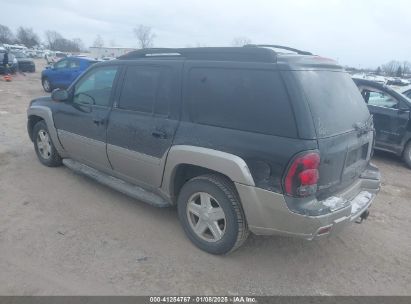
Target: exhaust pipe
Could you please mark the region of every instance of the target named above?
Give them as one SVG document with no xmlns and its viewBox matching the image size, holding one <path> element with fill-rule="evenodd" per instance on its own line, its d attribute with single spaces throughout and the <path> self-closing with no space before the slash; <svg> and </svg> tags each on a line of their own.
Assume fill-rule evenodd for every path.
<svg viewBox="0 0 411 304">
<path fill-rule="evenodd" d="M 356 221 L 356 223 L 360 224 L 365 220 L 368 218 L 369 214 L 370 213 L 368 209 L 364 211 Z"/>
</svg>

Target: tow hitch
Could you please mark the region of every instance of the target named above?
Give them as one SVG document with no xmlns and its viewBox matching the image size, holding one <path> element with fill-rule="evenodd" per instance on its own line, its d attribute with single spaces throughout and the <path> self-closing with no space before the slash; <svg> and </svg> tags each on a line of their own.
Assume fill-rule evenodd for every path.
<svg viewBox="0 0 411 304">
<path fill-rule="evenodd" d="M 365 220 L 368 218 L 369 214 L 369 210 L 367 210 L 369 209 L 365 210 L 355 222 L 359 224 L 360 224 Z"/>
</svg>

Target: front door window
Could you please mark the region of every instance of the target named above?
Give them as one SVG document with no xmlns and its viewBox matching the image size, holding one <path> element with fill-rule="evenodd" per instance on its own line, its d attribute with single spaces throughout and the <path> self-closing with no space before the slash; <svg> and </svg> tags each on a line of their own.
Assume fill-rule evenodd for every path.
<svg viewBox="0 0 411 304">
<path fill-rule="evenodd" d="M 109 66 L 105 67 L 97 68 L 91 71 L 84 77 L 75 85 L 73 103 L 102 106 L 109 106 L 110 98 L 113 85 L 118 69 L 118 66 Z"/>
</svg>

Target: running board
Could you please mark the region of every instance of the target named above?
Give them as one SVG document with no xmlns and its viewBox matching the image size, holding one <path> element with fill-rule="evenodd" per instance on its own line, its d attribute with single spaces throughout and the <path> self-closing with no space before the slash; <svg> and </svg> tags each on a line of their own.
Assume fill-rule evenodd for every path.
<svg viewBox="0 0 411 304">
<path fill-rule="evenodd" d="M 122 193 L 131 197 L 149 204 L 156 207 L 169 207 L 172 205 L 160 196 L 146 190 L 142 188 L 109 175 L 88 166 L 79 162 L 75 161 L 71 159 L 63 159 L 63 164 L 70 169 L 79 174 L 89 177 L 102 184 L 112 188 Z"/>
</svg>

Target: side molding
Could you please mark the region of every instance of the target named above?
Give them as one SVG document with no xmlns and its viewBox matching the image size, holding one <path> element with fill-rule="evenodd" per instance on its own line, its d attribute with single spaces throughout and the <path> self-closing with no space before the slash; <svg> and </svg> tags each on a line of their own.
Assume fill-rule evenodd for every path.
<svg viewBox="0 0 411 304">
<path fill-rule="evenodd" d="M 60 155 L 62 157 L 66 157 L 67 155 L 65 151 L 58 138 L 57 131 L 55 127 L 51 109 L 45 106 L 40 106 L 34 105 L 30 107 L 29 107 L 27 111 L 27 115 L 28 117 L 32 116 L 36 116 L 41 117 L 45 121 L 50 135 L 53 143 L 56 149 Z"/>
<path fill-rule="evenodd" d="M 253 178 L 247 165 L 243 159 L 235 155 L 207 148 L 185 145 L 175 145 L 170 148 L 167 158 L 162 184 L 162 188 L 165 193 L 171 194 L 172 190 L 171 186 L 173 182 L 177 167 L 183 164 L 194 165 L 215 171 L 228 176 L 233 182 L 251 186 L 255 186 Z"/>
</svg>

